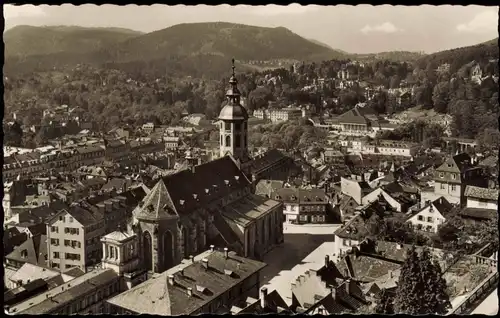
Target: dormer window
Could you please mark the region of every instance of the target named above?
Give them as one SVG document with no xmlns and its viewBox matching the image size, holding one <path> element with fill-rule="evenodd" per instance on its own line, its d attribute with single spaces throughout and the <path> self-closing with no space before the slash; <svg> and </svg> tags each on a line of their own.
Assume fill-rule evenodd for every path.
<svg viewBox="0 0 500 318">
<path fill-rule="evenodd" d="M 28 257 L 28 253 L 27 249 L 25 249 L 21 251 L 21 256 L 22 258 L 26 258 Z"/>
<path fill-rule="evenodd" d="M 198 196 L 197 194 L 193 194 L 193 197 L 196 201 Z"/>
<path fill-rule="evenodd" d="M 231 184 L 229 182 L 229 180 L 224 180 L 225 184 L 227 185 Z"/>
<path fill-rule="evenodd" d="M 179 202 L 181 206 L 184 205 L 185 200 L 184 202 L 184 200 L 179 200 Z"/>
<path fill-rule="evenodd" d="M 209 194 L 209 189 L 207 187 L 205 190 L 206 195 L 207 194 Z"/>
<path fill-rule="evenodd" d="M 281 198 L 281 196 L 280 195 L 276 195 L 275 198 L 276 200 L 280 200 Z"/>
</svg>

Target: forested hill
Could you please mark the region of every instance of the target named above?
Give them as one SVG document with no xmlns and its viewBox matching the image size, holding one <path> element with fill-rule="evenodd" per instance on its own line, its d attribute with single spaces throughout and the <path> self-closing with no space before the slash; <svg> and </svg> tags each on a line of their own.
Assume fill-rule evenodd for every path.
<svg viewBox="0 0 500 318">
<path fill-rule="evenodd" d="M 137 31 L 119 28 L 89 28 L 74 26 L 50 26 L 38 27 L 22 25 L 8 30 L 4 33 L 5 53 L 5 57 L 24 57 L 36 55 L 48 55 L 56 53 L 72 53 L 79 54 L 92 52 L 125 40 L 129 38 L 141 35 L 142 33 Z"/>
<path fill-rule="evenodd" d="M 129 68 L 135 65 L 142 67 L 146 66 L 152 69 L 167 68 L 178 69 L 180 64 L 193 62 L 202 66 L 201 73 L 206 68 L 207 73 L 216 72 L 215 68 L 219 61 L 234 57 L 240 60 L 271 60 L 275 59 L 324 60 L 343 57 L 343 53 L 338 52 L 305 39 L 283 27 L 267 28 L 221 22 L 209 23 L 180 24 L 161 30 L 145 34 L 141 34 L 130 30 L 115 28 L 47 27 L 19 26 L 5 32 L 4 37 L 6 45 L 6 71 L 26 72 L 39 71 L 84 63 L 100 66 L 111 63 L 116 67 L 123 65 Z"/>
<path fill-rule="evenodd" d="M 498 59 L 499 55 L 498 38 L 482 43 L 476 45 L 458 48 L 442 51 L 424 56 L 416 62 L 416 65 L 424 69 L 427 65 L 432 64 L 436 66 L 447 63 L 450 64 L 452 71 L 458 70 L 463 65 L 475 60 L 478 61 L 482 60 L 486 61 L 490 59 Z"/>
<path fill-rule="evenodd" d="M 282 27 L 268 28 L 221 22 L 214 23 L 201 23 L 181 24 L 130 39 L 116 45 L 109 49 L 110 57 L 116 61 L 128 61 L 140 59 L 154 59 L 173 55 L 184 56 L 205 54 L 232 57 L 242 60 L 259 60 L 288 59 L 307 60 L 314 56 L 320 56 L 326 59 L 335 57 L 339 54 L 332 49 L 311 42 Z"/>
</svg>

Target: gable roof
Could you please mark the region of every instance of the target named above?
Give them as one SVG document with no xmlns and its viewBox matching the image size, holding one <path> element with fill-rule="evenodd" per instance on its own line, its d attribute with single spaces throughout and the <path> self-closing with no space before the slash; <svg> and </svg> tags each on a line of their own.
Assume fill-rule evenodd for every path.
<svg viewBox="0 0 500 318">
<path fill-rule="evenodd" d="M 499 196 L 499 190 L 497 189 L 493 189 L 467 185 L 465 189 L 465 194 L 463 194 L 467 197 L 481 199 L 489 200 L 493 200 L 497 201 Z"/>
<path fill-rule="evenodd" d="M 243 189 L 250 186 L 250 182 L 239 168 L 231 157 L 227 156 L 197 166 L 192 169 L 184 170 L 162 178 L 171 200 L 171 208 L 180 215 L 193 210 L 217 199 L 225 197 L 239 189 Z"/>
<path fill-rule="evenodd" d="M 175 217 L 176 215 L 175 210 L 172 209 L 173 203 L 170 197 L 169 192 L 166 187 L 164 182 L 161 178 L 142 201 L 140 204 L 139 209 L 136 213 L 136 218 L 141 219 L 156 220 Z"/>
<path fill-rule="evenodd" d="M 37 235 L 30 238 L 5 257 L 8 259 L 24 263 L 28 263 L 41 266 L 46 268 L 47 246 L 47 239 L 46 235 Z M 28 252 L 26 257 L 21 256 L 23 251 Z"/>
</svg>

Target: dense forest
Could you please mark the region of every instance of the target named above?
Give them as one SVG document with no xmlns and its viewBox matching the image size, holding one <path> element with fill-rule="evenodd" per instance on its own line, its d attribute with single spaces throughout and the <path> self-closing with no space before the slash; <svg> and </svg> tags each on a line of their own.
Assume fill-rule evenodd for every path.
<svg viewBox="0 0 500 318">
<path fill-rule="evenodd" d="M 42 123 L 42 114 L 44 110 L 65 104 L 78 109 L 82 118 L 94 120 L 100 129 L 104 130 L 123 125 L 140 125 L 146 122 L 161 124 L 175 124 L 179 122 L 182 113 L 201 113 L 214 120 L 224 104 L 230 70 L 230 59 L 223 55 L 171 55 L 167 58 L 155 60 L 152 52 L 150 60 L 107 63 L 99 66 L 83 61 L 73 66 L 67 63 L 63 68 L 49 61 L 56 56 L 62 65 L 76 56 L 89 56 L 84 49 L 80 54 L 62 50 L 54 50 L 50 53 L 30 60 L 15 54 L 5 61 L 4 97 L 7 119 L 15 112 L 20 115 L 19 124 L 24 127 Z M 434 110 L 438 113 L 447 113 L 453 117 L 452 134 L 456 136 L 476 139 L 484 144 L 494 144 L 498 136 L 498 84 L 492 76 L 498 77 L 498 47 L 494 51 L 492 43 L 436 53 L 414 62 L 397 62 L 386 60 L 374 60 L 370 62 L 350 63 L 349 59 L 337 59 L 318 62 L 304 62 L 290 66 L 259 71 L 237 63 L 237 76 L 246 107 L 250 110 L 266 108 L 271 102 L 284 107 L 293 104 L 321 105 L 332 115 L 341 114 L 363 101 L 380 114 L 389 113 L 386 91 L 378 92 L 371 101 L 366 101 L 365 86 L 392 88 L 407 87 L 413 91 L 410 105 Z M 146 46 L 144 36 L 128 30 L 109 30 L 105 32 L 119 32 L 123 38 L 115 46 L 134 43 Z M 356 84 L 346 89 L 339 89 L 329 80 L 335 80 L 339 71 L 345 66 Z M 47 70 L 29 71 L 13 67 L 12 59 L 43 66 Z M 321 78 L 329 79 L 322 88 L 304 89 Z M 471 80 L 472 72 L 478 66 L 482 72 L 481 83 Z M 242 30 L 233 30 L 229 38 L 234 45 L 234 33 L 250 31 L 242 25 Z M 154 39 L 170 31 L 163 30 L 147 36 Z M 198 24 L 175 26 L 193 31 Z M 438 138 L 435 128 L 430 128 L 427 135 Z M 216 30 L 229 25 L 216 23 L 210 26 Z M 18 50 L 28 50 L 25 45 L 18 44 Z M 289 30 L 265 29 L 285 33 Z M 440 63 L 448 63 L 449 67 L 443 69 Z M 407 132 L 402 131 L 398 136 L 404 136 Z M 76 47 L 82 44 L 69 42 Z M 40 47 L 41 52 L 50 48 Z M 431 145 L 435 142 L 426 138 Z"/>
</svg>

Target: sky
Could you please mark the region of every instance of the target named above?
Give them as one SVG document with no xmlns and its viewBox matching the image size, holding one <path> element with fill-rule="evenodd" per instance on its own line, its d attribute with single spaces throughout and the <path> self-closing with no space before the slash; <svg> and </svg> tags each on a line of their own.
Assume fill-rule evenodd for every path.
<svg viewBox="0 0 500 318">
<path fill-rule="evenodd" d="M 353 6 L 341 5 L 324 7 L 311 5 L 305 6 L 294 4 L 287 6 L 270 5 L 264 6 L 230 5 L 208 6 L 203 5 L 191 6 L 180 5 L 172 6 L 162 5 L 142 6 L 90 5 L 75 6 L 66 4 L 61 6 L 4 5 L 5 25 L 6 29 L 19 25 L 76 25 L 88 27 L 122 27 L 144 32 L 150 32 L 181 23 L 208 22 L 220 21 L 268 27 L 285 27 L 303 37 L 320 41 L 334 48 L 353 53 L 369 53 L 399 50 L 432 52 L 480 43 L 498 37 L 498 6 L 425 6 L 379 6 L 363 5 Z"/>
</svg>

